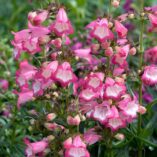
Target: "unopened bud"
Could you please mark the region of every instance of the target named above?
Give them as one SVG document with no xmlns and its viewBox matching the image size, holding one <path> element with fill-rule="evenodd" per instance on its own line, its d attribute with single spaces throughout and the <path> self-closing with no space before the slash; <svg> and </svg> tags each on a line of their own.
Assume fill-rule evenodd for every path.
<svg viewBox="0 0 157 157">
<path fill-rule="evenodd" d="M 50 94 L 46 94 L 45 96 L 48 100 L 49 99 L 51 98 Z"/>
<path fill-rule="evenodd" d="M 50 142 L 54 140 L 55 138 L 56 137 L 52 135 L 48 135 L 50 136 L 47 136 L 48 141 L 50 141 Z"/>
<path fill-rule="evenodd" d="M 63 156 L 63 150 L 61 150 L 57 153 L 62 156 Z"/>
<path fill-rule="evenodd" d="M 67 119 L 67 123 L 70 125 L 74 125 L 78 126 L 79 125 L 81 121 L 79 115 L 74 116 L 76 117 L 68 116 Z"/>
<path fill-rule="evenodd" d="M 54 113 L 49 113 L 46 117 L 47 121 L 51 121 L 55 119 L 56 118 L 56 114 Z"/>
<path fill-rule="evenodd" d="M 116 8 L 119 7 L 120 3 L 118 0 L 113 0 L 112 2 L 112 6 Z"/>
<path fill-rule="evenodd" d="M 130 55 L 135 55 L 136 53 L 136 48 L 134 47 L 132 47 L 129 52 Z"/>
<path fill-rule="evenodd" d="M 30 122 L 31 125 L 34 125 L 35 124 L 35 120 L 33 119 L 31 119 Z"/>
<path fill-rule="evenodd" d="M 125 139 L 125 138 L 124 134 L 119 133 L 114 136 L 116 139 L 121 141 Z"/>
<path fill-rule="evenodd" d="M 59 96 L 57 92 L 53 92 L 53 96 L 55 96 L 57 98 Z"/>
<path fill-rule="evenodd" d="M 145 114 L 147 110 L 146 109 L 145 107 L 140 105 L 138 108 L 138 112 L 141 114 Z"/>
<path fill-rule="evenodd" d="M 105 55 L 109 57 L 111 57 L 113 55 L 113 51 L 112 47 L 108 47 L 105 51 Z"/>
<path fill-rule="evenodd" d="M 108 25 L 109 28 L 112 28 L 113 27 L 113 23 L 111 22 L 109 22 Z"/>
<path fill-rule="evenodd" d="M 128 15 L 129 19 L 134 19 L 135 17 L 136 16 L 132 13 Z"/>
<path fill-rule="evenodd" d="M 144 11 L 142 14 L 141 12 L 141 17 L 144 17 L 145 15 Z"/>
</svg>

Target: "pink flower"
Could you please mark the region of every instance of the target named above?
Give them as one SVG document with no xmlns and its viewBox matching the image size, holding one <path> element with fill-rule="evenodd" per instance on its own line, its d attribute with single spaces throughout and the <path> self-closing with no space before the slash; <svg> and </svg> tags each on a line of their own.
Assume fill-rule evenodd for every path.
<svg viewBox="0 0 157 157">
<path fill-rule="evenodd" d="M 9 86 L 9 85 L 8 81 L 4 79 L 0 79 L 0 89 L 7 90 Z"/>
<path fill-rule="evenodd" d="M 44 124 L 45 128 L 46 128 L 51 131 L 62 130 L 64 130 L 64 126 L 58 124 L 54 122 L 52 123 L 46 123 Z"/>
<path fill-rule="evenodd" d="M 59 36 L 71 34 L 74 32 L 73 28 L 70 21 L 69 20 L 65 11 L 64 8 L 60 8 L 58 13 L 56 17 L 56 21 L 50 26 L 50 29 L 53 31 Z"/>
<path fill-rule="evenodd" d="M 114 117 L 112 118 L 111 118 L 108 120 L 107 127 L 111 128 L 112 131 L 115 131 L 119 129 L 120 128 L 121 128 L 125 127 L 126 123 L 119 117 Z"/>
<path fill-rule="evenodd" d="M 54 77 L 55 80 L 61 83 L 62 86 L 66 86 L 70 84 L 71 83 L 75 82 L 77 79 L 77 78 L 73 72 L 71 67 L 69 63 L 68 62 L 64 62 L 64 63 L 61 64 L 63 65 L 59 65 L 53 77 Z"/>
<path fill-rule="evenodd" d="M 102 136 L 97 134 L 98 133 L 96 133 L 94 128 L 90 129 L 89 130 L 85 132 L 83 137 L 85 141 L 88 145 L 91 145 L 101 140 L 102 138 Z"/>
<path fill-rule="evenodd" d="M 111 113 L 110 106 L 108 105 L 111 105 L 107 102 L 103 102 L 103 103 L 98 105 L 94 107 L 94 110 L 92 114 L 92 118 L 93 118 L 98 121 L 102 124 L 105 124 L 108 120 L 108 118 L 112 116 L 112 111 Z"/>
<path fill-rule="evenodd" d="M 18 59 L 20 55 L 23 52 L 21 51 L 26 51 L 31 54 L 34 54 L 41 51 L 40 45 L 39 40 L 40 42 L 40 38 L 42 38 L 46 36 L 50 33 L 50 31 L 47 27 L 39 26 L 32 26 L 30 23 L 29 25 L 29 29 L 26 29 L 19 32 L 13 32 L 14 38 L 15 39 L 11 41 L 13 42 L 11 42 L 15 49 L 14 50 L 14 55 L 15 59 Z"/>
<path fill-rule="evenodd" d="M 67 157 L 90 157 L 90 155 L 86 148 L 86 146 L 84 142 L 82 140 L 78 134 L 77 136 L 72 139 L 70 137 L 67 142 L 66 140 L 64 143 L 64 148 L 66 149 L 65 152 L 64 156 Z"/>
<path fill-rule="evenodd" d="M 93 100 L 93 99 L 98 97 L 99 95 L 99 93 L 93 91 L 92 89 L 88 88 L 83 90 L 82 90 L 79 96 L 79 98 L 80 98 L 86 101 L 90 101 Z"/>
<path fill-rule="evenodd" d="M 87 60 L 89 62 L 93 61 L 92 60 L 91 49 L 89 48 L 85 48 L 87 49 L 78 49 L 74 50 L 75 55 L 80 58 Z"/>
<path fill-rule="evenodd" d="M 29 101 L 33 100 L 33 91 L 29 89 L 24 87 L 21 91 L 21 92 L 18 93 L 17 91 L 16 94 L 18 95 L 18 99 L 17 104 L 18 109 L 20 109 L 21 105 Z"/>
<path fill-rule="evenodd" d="M 52 76 L 52 74 L 53 76 L 56 71 L 58 67 L 58 61 L 53 61 L 49 63 L 45 63 L 45 65 L 43 62 L 43 68 L 42 69 L 41 76 L 46 80 L 50 79 Z"/>
<path fill-rule="evenodd" d="M 74 116 L 76 117 L 68 116 L 67 119 L 67 123 L 70 125 L 74 125 L 78 126 L 80 124 L 81 120 L 79 116 L 79 115 Z"/>
<path fill-rule="evenodd" d="M 141 114 L 145 114 L 147 110 L 144 106 L 140 105 L 139 104 L 138 112 Z"/>
<path fill-rule="evenodd" d="M 40 25 L 47 19 L 48 15 L 49 14 L 47 10 L 43 10 L 39 12 L 34 11 L 36 12 L 30 12 L 28 15 L 28 20 L 34 25 Z"/>
<path fill-rule="evenodd" d="M 90 23 L 91 24 L 87 25 L 87 28 L 93 29 L 92 30 L 90 33 L 91 37 L 96 38 L 99 42 L 103 42 L 107 40 L 107 39 L 111 39 L 111 41 L 114 37 L 113 33 L 112 32 L 108 27 L 108 23 L 107 19 L 104 18 L 100 20 L 99 19 Z"/>
<path fill-rule="evenodd" d="M 27 81 L 32 80 L 35 75 L 37 71 L 37 68 L 29 64 L 27 60 L 22 61 L 20 62 L 20 66 L 19 70 L 16 71 L 16 80 L 19 86 L 21 86 L 21 87 L 27 84 L 26 80 Z"/>
<path fill-rule="evenodd" d="M 105 51 L 105 56 L 111 57 L 113 54 L 114 53 L 112 47 L 108 47 Z"/>
<path fill-rule="evenodd" d="M 43 90 L 42 85 L 43 81 L 41 80 L 35 80 L 32 85 L 33 94 L 36 96 L 44 95 L 43 94 Z"/>
<path fill-rule="evenodd" d="M 149 61 L 151 63 L 157 63 L 157 46 L 150 48 L 146 50 L 144 54 L 145 60 L 145 61 Z"/>
<path fill-rule="evenodd" d="M 142 81 L 145 83 L 143 84 L 150 85 L 155 85 L 157 82 L 157 67 L 154 65 L 149 65 L 151 66 L 146 66 L 144 70 L 144 72 L 142 76 Z"/>
<path fill-rule="evenodd" d="M 28 157 L 32 157 L 38 155 L 42 157 L 45 156 L 44 153 L 44 152 L 48 146 L 48 144 L 47 140 L 43 140 L 35 142 L 32 142 L 32 143 L 26 138 L 25 137 L 24 142 L 27 146 L 25 150 L 26 156 Z"/>
<path fill-rule="evenodd" d="M 85 88 L 91 88 L 94 92 L 95 90 L 95 92 L 99 90 L 100 91 L 103 85 L 104 75 L 104 73 L 98 72 L 96 73 L 91 73 L 91 74 L 86 77 L 88 78 L 85 78 Z"/>
<path fill-rule="evenodd" d="M 157 27 L 157 16 L 156 16 L 153 14 L 149 14 L 148 17 L 153 27 Z"/>
<path fill-rule="evenodd" d="M 62 42 L 61 38 L 56 38 L 58 39 L 51 40 L 51 42 L 49 42 L 57 48 L 61 48 L 62 44 Z"/>
<path fill-rule="evenodd" d="M 115 64 L 119 65 L 119 66 L 123 67 L 127 66 L 124 64 L 127 64 L 127 61 L 126 60 L 128 56 L 129 52 L 130 45 L 126 45 L 122 47 L 116 47 L 116 54 L 113 55 L 112 59 L 112 63 Z"/>
<path fill-rule="evenodd" d="M 92 115 L 94 111 L 95 106 L 98 106 L 98 103 L 95 101 L 91 101 L 89 102 L 80 102 L 80 109 L 83 114 L 87 114 L 85 115 L 89 118 L 90 118 L 94 117 Z"/>
<path fill-rule="evenodd" d="M 125 70 L 125 69 L 119 67 L 115 67 L 113 72 L 113 76 L 118 76 L 122 74 Z"/>
<path fill-rule="evenodd" d="M 125 38 L 126 36 L 128 31 L 126 27 L 125 29 L 125 25 L 124 27 L 119 21 L 115 20 L 115 29 L 118 34 L 119 37 L 121 38 Z"/>
<path fill-rule="evenodd" d="M 129 116 L 132 118 L 134 118 L 138 115 L 137 114 L 139 108 L 139 104 L 136 98 L 135 97 L 132 101 L 131 97 L 127 97 L 129 98 L 125 98 L 121 101 L 119 103 L 118 107 L 123 111 L 124 115 Z"/>
<path fill-rule="evenodd" d="M 118 99 L 126 92 L 126 87 L 124 83 L 122 82 L 118 82 L 109 77 L 107 79 L 106 77 L 104 92 L 104 98 L 117 100 Z"/>
<path fill-rule="evenodd" d="M 51 121 L 55 119 L 56 118 L 56 114 L 54 113 L 49 113 L 46 117 L 47 121 Z"/>
</svg>

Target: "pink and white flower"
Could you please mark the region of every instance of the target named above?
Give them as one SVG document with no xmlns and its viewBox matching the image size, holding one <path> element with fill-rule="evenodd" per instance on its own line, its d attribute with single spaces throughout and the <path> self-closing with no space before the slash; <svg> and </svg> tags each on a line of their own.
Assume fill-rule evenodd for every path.
<svg viewBox="0 0 157 157">
<path fill-rule="evenodd" d="M 107 78 L 106 79 L 104 87 L 104 98 L 108 99 L 112 99 L 116 100 L 120 98 L 126 91 L 126 87 L 124 83 L 122 82 L 118 82 L 109 77 Z"/>
<path fill-rule="evenodd" d="M 67 139 L 64 143 L 65 152 L 64 156 L 67 157 L 90 157 L 90 155 L 87 149 L 86 150 L 86 146 L 85 144 L 80 137 L 80 135 L 75 136 L 72 140 L 72 138 Z"/>
<path fill-rule="evenodd" d="M 25 153 L 27 157 L 32 157 L 38 155 L 43 157 L 44 155 L 45 157 L 44 152 L 48 147 L 48 143 L 46 139 L 40 140 L 42 141 L 32 142 L 32 143 L 26 138 L 25 137 L 24 142 L 27 146 L 25 150 Z"/>
<path fill-rule="evenodd" d="M 102 136 L 97 134 L 98 133 L 96 133 L 94 128 L 90 129 L 84 133 L 83 137 L 85 142 L 89 145 L 91 145 L 101 140 L 102 138 Z"/>
<path fill-rule="evenodd" d="M 74 83 L 77 79 L 77 78 L 73 72 L 71 66 L 68 62 L 65 62 L 60 65 L 58 67 L 56 71 L 52 77 L 53 78 L 57 81 L 61 83 L 62 86 L 66 86 L 70 84 L 70 83 Z"/>
<path fill-rule="evenodd" d="M 151 66 L 146 66 L 144 70 L 144 72 L 142 76 L 142 81 L 145 83 L 143 84 L 149 85 L 153 85 L 157 84 L 157 66 L 153 65 L 149 65 Z"/>
<path fill-rule="evenodd" d="M 115 31 L 119 34 L 117 35 L 121 38 L 125 38 L 127 35 L 128 30 L 127 29 L 123 24 L 116 20 L 115 21 Z"/>
<path fill-rule="evenodd" d="M 92 22 L 88 25 L 87 26 L 86 28 L 88 28 L 92 29 L 90 33 L 91 37 L 96 38 L 99 42 L 103 42 L 107 40 L 108 39 L 112 40 L 114 37 L 113 33 L 112 32 L 108 27 L 108 23 L 107 19 L 104 18 L 100 20 L 99 19 Z"/>
<path fill-rule="evenodd" d="M 50 27 L 51 30 L 53 31 L 59 36 L 71 34 L 74 32 L 73 28 L 70 21 L 69 20 L 65 11 L 64 8 L 60 8 L 56 17 L 56 21 L 53 23 L 52 24 Z"/>
</svg>

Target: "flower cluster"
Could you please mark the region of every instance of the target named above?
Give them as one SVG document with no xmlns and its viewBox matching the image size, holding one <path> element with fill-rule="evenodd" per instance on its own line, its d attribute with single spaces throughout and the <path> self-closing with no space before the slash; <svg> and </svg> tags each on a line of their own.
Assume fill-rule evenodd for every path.
<svg viewBox="0 0 157 157">
<path fill-rule="evenodd" d="M 128 57 L 136 55 L 136 49 L 133 44 L 128 40 L 128 29 L 124 24 L 130 14 L 125 14 L 113 19 L 111 17 L 99 18 L 93 21 L 86 26 L 87 35 L 83 42 L 76 38 L 70 39 L 69 35 L 75 33 L 70 21 L 67 16 L 65 9 L 60 7 L 55 20 L 51 21 L 51 12 L 46 10 L 30 12 L 28 16 L 28 28 L 19 32 L 13 32 L 14 37 L 12 44 L 14 47 L 14 55 L 15 59 L 19 59 L 21 54 L 25 52 L 31 55 L 30 60 L 22 60 L 16 73 L 16 81 L 20 91 L 14 91 L 18 96 L 17 106 L 20 110 L 21 105 L 29 101 L 37 100 L 45 96 L 50 99 L 54 90 L 53 97 L 58 97 L 54 100 L 58 104 L 62 103 L 60 99 L 64 99 L 64 107 L 60 107 L 61 112 L 67 112 L 62 117 L 65 125 L 54 122 L 59 113 L 51 113 L 47 114 L 44 126 L 47 130 L 54 132 L 62 131 L 65 135 L 64 141 L 64 157 L 89 157 L 90 155 L 87 149 L 87 145 L 90 145 L 102 139 L 103 135 L 97 125 L 82 134 L 78 132 L 76 133 L 70 132 L 68 136 L 68 131 L 75 126 L 79 127 L 81 121 L 91 119 L 98 122 L 99 126 L 105 130 L 116 133 L 120 128 L 124 128 L 136 118 L 139 113 L 143 115 L 146 111 L 145 107 L 140 104 L 138 98 L 135 93 L 129 91 L 127 85 L 126 77 L 131 71 L 129 67 Z M 47 138 L 44 140 L 32 143 L 25 139 L 26 149 L 26 155 L 29 157 L 36 155 L 45 156 L 49 143 Z M 145 67 L 141 74 L 141 80 L 144 85 L 152 85 L 157 84 L 157 66 L 150 65 Z M 156 8 L 146 8 L 151 25 L 153 31 L 157 26 Z M 156 58 L 151 54 L 156 52 L 156 47 L 146 50 L 145 59 L 154 63 L 156 62 Z M 32 65 L 28 62 L 38 59 L 39 65 Z M 111 4 L 117 7 L 120 1 L 116 0 Z M 7 83 L 2 81 L 2 87 L 6 89 Z M 64 97 L 59 98 L 66 91 L 66 101 Z M 71 96 L 68 91 L 72 92 Z M 148 98 L 147 94 L 144 98 Z"/>
</svg>

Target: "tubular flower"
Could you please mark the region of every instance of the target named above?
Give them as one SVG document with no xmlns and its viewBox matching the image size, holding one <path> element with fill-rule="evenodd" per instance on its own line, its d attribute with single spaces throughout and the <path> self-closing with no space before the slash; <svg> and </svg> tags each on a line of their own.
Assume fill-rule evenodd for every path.
<svg viewBox="0 0 157 157">
<path fill-rule="evenodd" d="M 70 21 L 69 20 L 65 11 L 64 8 L 60 8 L 56 17 L 56 21 L 53 23 L 52 24 L 50 27 L 51 30 L 55 32 L 58 36 L 61 36 L 71 34 L 74 32 L 73 28 Z"/>
<path fill-rule="evenodd" d="M 47 140 L 43 140 L 31 143 L 26 137 L 24 140 L 24 142 L 27 146 L 25 150 L 25 153 L 27 157 L 32 157 L 38 155 L 41 157 L 44 157 L 44 155 L 45 157 L 44 152 L 48 146 L 48 144 Z"/>
<path fill-rule="evenodd" d="M 64 144 L 65 152 L 64 157 L 90 157 L 90 155 L 87 149 L 86 150 L 86 146 L 85 144 L 80 137 L 80 135 L 75 136 L 72 140 L 72 138 L 67 139 L 64 143 L 63 146 Z"/>
</svg>

